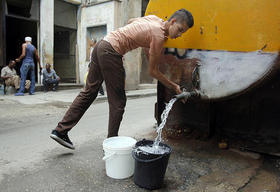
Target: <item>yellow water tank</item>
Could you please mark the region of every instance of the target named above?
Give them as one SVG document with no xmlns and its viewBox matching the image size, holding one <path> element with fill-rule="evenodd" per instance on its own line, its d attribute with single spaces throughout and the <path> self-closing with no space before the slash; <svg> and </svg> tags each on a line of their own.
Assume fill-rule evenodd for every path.
<svg viewBox="0 0 280 192">
<path fill-rule="evenodd" d="M 271 52 L 280 50 L 280 0 L 150 0 L 146 11 L 146 15 L 156 15 L 163 19 L 167 20 L 176 10 L 183 8 L 187 9 L 193 14 L 194 20 L 194 26 L 186 33 L 182 37 L 175 40 L 167 40 L 166 47 L 189 49 L 219 50 L 236 51 L 253 51 L 262 49 L 265 51 Z"/>
</svg>

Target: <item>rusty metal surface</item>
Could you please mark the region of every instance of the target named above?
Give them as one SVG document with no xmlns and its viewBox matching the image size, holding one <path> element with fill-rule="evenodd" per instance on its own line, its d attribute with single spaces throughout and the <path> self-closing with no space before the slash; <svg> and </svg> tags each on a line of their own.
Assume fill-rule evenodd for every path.
<svg viewBox="0 0 280 192">
<path fill-rule="evenodd" d="M 210 119 L 209 106 L 210 108 L 209 102 L 203 102 L 196 100 L 191 100 L 191 98 L 188 102 L 184 103 L 179 101 L 174 104 L 172 109 L 169 114 L 165 128 L 163 130 L 164 135 L 168 137 L 177 138 L 183 137 L 187 135 L 194 130 L 200 130 L 206 134 L 204 135 L 210 135 L 210 122 L 209 124 Z M 166 88 L 160 83 L 158 83 L 158 99 L 156 107 L 157 107 L 156 113 L 155 115 L 159 125 L 160 121 L 161 122 L 160 118 L 159 118 L 163 111 L 165 107 L 165 105 L 171 98 L 175 93 L 171 90 Z"/>
<path fill-rule="evenodd" d="M 171 136 L 180 128 L 182 128 L 186 125 L 194 130 L 199 130 L 209 135 L 216 135 L 221 138 L 227 138 L 230 146 L 234 143 L 238 142 L 240 147 L 241 146 L 247 150 L 274 155 L 279 154 L 279 150 L 280 138 L 279 126 L 280 112 L 280 102 L 279 98 L 280 92 L 280 72 L 276 72 L 272 77 L 255 89 L 251 90 L 246 93 L 228 100 L 205 103 L 197 102 L 190 102 L 184 105 L 178 103 L 172 111 L 167 123 L 166 130 L 169 131 Z M 157 93 L 168 100 L 168 95 L 165 95 L 168 91 Z M 165 100 L 158 100 L 158 106 L 164 105 Z M 161 114 L 160 110 L 157 114 Z M 185 130 L 181 129 L 182 133 Z"/>
<path fill-rule="evenodd" d="M 193 130 L 199 130 L 202 134 L 211 135 L 217 135 L 222 138 L 227 138 L 230 142 L 241 142 L 241 146 L 246 147 L 247 142 L 251 143 L 247 150 L 254 150 L 261 153 L 278 154 L 275 147 L 270 147 L 279 145 L 280 141 L 279 123 L 280 115 L 280 102 L 279 98 L 280 92 L 280 75 L 279 68 L 280 58 L 279 56 L 273 60 L 273 65 L 257 81 L 253 82 L 248 88 L 235 93 L 233 97 L 225 97 L 219 100 L 211 100 L 207 101 L 195 100 L 191 100 L 184 104 L 180 102 L 176 102 L 170 114 L 164 131 L 166 136 L 177 138 L 187 136 Z M 194 85 L 192 82 L 192 74 L 193 66 L 188 65 L 187 59 L 178 61 L 174 59 L 174 55 L 170 54 L 163 56 L 166 62 L 162 62 L 161 71 L 170 79 L 181 85 L 185 85 L 190 90 L 194 89 Z M 165 105 L 175 93 L 159 83 L 158 88 L 157 117 L 160 117 Z M 249 68 L 247 72 L 250 76 Z M 185 63 L 179 62 L 184 60 Z"/>
<path fill-rule="evenodd" d="M 179 55 L 177 49 L 170 51 L 168 49 L 161 59 L 160 69 L 167 78 L 185 88 L 189 91 L 191 91 L 198 88 L 212 100 L 222 99 L 234 96 L 247 91 L 259 83 L 273 72 L 279 68 L 280 62 L 277 52 L 273 53 L 265 53 L 260 51 L 256 52 L 238 52 L 216 51 L 210 51 L 196 50 L 186 51 Z M 200 66 L 198 67 L 192 64 L 191 59 L 196 58 L 200 59 Z"/>
<path fill-rule="evenodd" d="M 160 62 L 160 71 L 170 80 L 182 86 L 188 90 L 189 91 L 193 90 L 194 88 L 192 81 L 192 74 L 196 66 L 192 63 L 190 59 L 186 58 L 179 59 L 173 54 L 168 53 L 163 55 L 162 56 Z"/>
</svg>

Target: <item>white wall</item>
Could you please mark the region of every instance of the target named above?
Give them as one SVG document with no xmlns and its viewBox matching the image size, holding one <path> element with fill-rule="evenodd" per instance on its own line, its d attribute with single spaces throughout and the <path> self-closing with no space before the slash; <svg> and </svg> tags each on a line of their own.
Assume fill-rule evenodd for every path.
<svg viewBox="0 0 280 192">
<path fill-rule="evenodd" d="M 40 5 L 40 59 L 41 63 L 45 65 L 47 63 L 53 64 L 53 58 L 54 38 L 54 0 L 41 0 Z"/>
<path fill-rule="evenodd" d="M 78 12 L 78 36 L 79 60 L 80 82 L 83 83 L 84 81 L 84 76 L 87 71 L 88 65 L 88 61 L 86 61 L 86 49 L 87 27 L 92 27 L 102 25 L 107 25 L 107 33 L 120 27 L 125 26 L 130 18 L 139 17 L 141 16 L 142 0 L 129 0 L 115 1 L 110 1 L 98 4 L 98 3 L 85 7 L 81 8 Z M 141 56 L 141 52 L 140 48 L 127 53 L 125 56 L 124 66 L 126 70 L 126 89 L 128 90 L 137 89 L 140 82 Z"/>
<path fill-rule="evenodd" d="M 125 60 L 124 64 L 126 71 L 126 88 L 127 90 L 131 90 L 138 89 L 138 86 L 140 82 L 140 77 L 141 57 L 141 48 L 139 48 L 129 52 L 125 55 Z M 128 21 L 130 18 L 141 17 L 141 13 L 142 1 L 140 0 L 132 0 L 134 1 L 128 0 L 123 0 L 121 4 L 120 10 L 119 10 L 121 25 L 122 26 L 126 25 Z"/>
<path fill-rule="evenodd" d="M 81 4 L 82 1 L 80 0 L 64 0 L 64 1 L 74 4 L 78 5 Z"/>
</svg>

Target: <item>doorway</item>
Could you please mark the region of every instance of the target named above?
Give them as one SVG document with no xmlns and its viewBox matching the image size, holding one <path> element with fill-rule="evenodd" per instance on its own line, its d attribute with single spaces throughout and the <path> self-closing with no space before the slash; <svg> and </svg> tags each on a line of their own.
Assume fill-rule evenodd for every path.
<svg viewBox="0 0 280 192">
<path fill-rule="evenodd" d="M 14 60 L 20 56 L 22 52 L 22 44 L 25 42 L 24 39 L 27 35 L 28 36 L 32 37 L 32 43 L 37 49 L 37 25 L 38 25 L 37 21 L 28 20 L 15 17 L 6 16 L 6 64 L 12 59 Z M 18 74 L 20 74 L 20 69 L 22 62 L 18 63 L 15 68 Z M 36 60 L 34 57 L 35 67 L 35 71 L 37 71 L 37 67 Z M 38 78 L 37 79 L 38 74 L 36 72 L 35 74 L 36 78 L 36 82 Z"/>
<path fill-rule="evenodd" d="M 76 55 L 75 57 L 76 49 L 76 30 L 64 27 L 56 26 L 54 26 L 54 67 L 56 72 L 61 79 L 61 82 L 66 83 L 76 83 Z"/>
<path fill-rule="evenodd" d="M 53 66 L 58 75 L 61 79 L 60 81 L 64 83 L 76 83 L 77 78 L 76 77 L 77 73 L 76 69 L 77 69 L 76 53 L 77 35 L 77 6 L 61 0 L 55 0 L 54 3 L 54 66 Z"/>
</svg>

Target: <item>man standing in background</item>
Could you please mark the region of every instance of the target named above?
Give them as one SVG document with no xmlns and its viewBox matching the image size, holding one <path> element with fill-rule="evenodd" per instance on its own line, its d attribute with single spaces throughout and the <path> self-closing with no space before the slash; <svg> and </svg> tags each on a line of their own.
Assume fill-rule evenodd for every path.
<svg viewBox="0 0 280 192">
<path fill-rule="evenodd" d="M 22 65 L 20 69 L 20 72 L 21 78 L 19 91 L 14 95 L 17 96 L 24 96 L 24 91 L 27 75 L 30 71 L 31 79 L 31 86 L 29 92 L 30 95 L 34 95 L 35 93 L 35 66 L 33 58 L 35 54 L 35 56 L 40 68 L 40 73 L 42 68 L 40 64 L 40 59 L 38 55 L 37 49 L 31 44 L 32 40 L 32 38 L 30 37 L 25 37 L 25 43 L 22 44 L 22 53 L 19 58 L 16 59 L 16 62 L 20 62 L 22 58 L 23 60 Z"/>
</svg>

